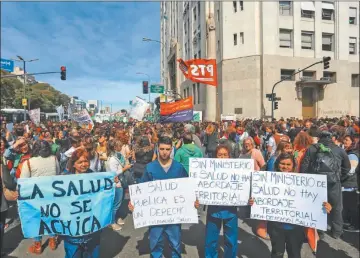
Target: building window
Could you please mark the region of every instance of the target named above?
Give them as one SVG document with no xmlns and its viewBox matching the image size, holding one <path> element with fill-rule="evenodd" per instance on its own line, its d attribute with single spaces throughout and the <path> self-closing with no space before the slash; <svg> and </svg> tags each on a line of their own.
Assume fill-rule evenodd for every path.
<svg viewBox="0 0 360 258">
<path fill-rule="evenodd" d="M 197 54 L 194 54 L 194 59 L 197 59 Z"/>
<path fill-rule="evenodd" d="M 193 97 L 193 103 L 195 106 L 196 102 L 196 85 L 194 84 L 192 85 Z"/>
<path fill-rule="evenodd" d="M 350 37 L 349 40 L 349 54 L 351 54 L 355 55 L 357 53 L 356 51 L 357 39 L 354 37 Z"/>
<path fill-rule="evenodd" d="M 302 10 L 301 13 L 301 17 L 305 18 L 314 19 L 314 11 Z"/>
<path fill-rule="evenodd" d="M 200 11 L 201 3 L 199 0 L 198 5 L 198 17 L 200 20 Z"/>
<path fill-rule="evenodd" d="M 220 21 L 220 10 L 218 8 L 217 13 L 217 20 Z"/>
<path fill-rule="evenodd" d="M 314 1 L 307 1 L 305 2 L 301 2 L 301 17 L 305 18 L 314 19 L 315 9 Z"/>
<path fill-rule="evenodd" d="M 200 104 L 200 83 L 197 83 L 196 87 L 197 95 L 197 103 Z"/>
<path fill-rule="evenodd" d="M 279 14 L 285 16 L 291 16 L 292 14 L 292 2 L 290 1 L 279 1 Z"/>
<path fill-rule="evenodd" d="M 237 34 L 233 34 L 234 46 L 238 45 L 237 44 Z"/>
<path fill-rule="evenodd" d="M 315 80 L 316 78 L 316 72 L 314 71 L 304 71 L 303 70 L 301 79 L 304 80 Z"/>
<path fill-rule="evenodd" d="M 199 59 L 201 59 L 201 49 L 200 51 L 199 49 L 198 54 Z"/>
<path fill-rule="evenodd" d="M 217 43 L 217 51 L 220 51 L 220 40 L 218 40 Z"/>
<path fill-rule="evenodd" d="M 184 32 L 186 36 L 187 33 L 187 25 L 185 20 L 184 25 Z"/>
<path fill-rule="evenodd" d="M 185 52 L 185 58 L 187 58 L 188 54 L 187 44 L 186 42 L 184 46 Z"/>
<path fill-rule="evenodd" d="M 244 1 L 239 1 L 240 11 L 243 11 L 244 9 L 243 5 Z"/>
<path fill-rule="evenodd" d="M 186 94 L 186 89 L 184 89 L 183 92 L 183 97 L 186 98 L 187 97 Z"/>
<path fill-rule="evenodd" d="M 197 16 L 196 5 L 193 9 L 193 18 L 194 22 L 196 22 Z"/>
<path fill-rule="evenodd" d="M 332 2 L 322 2 L 322 20 L 334 20 L 334 3 Z"/>
<path fill-rule="evenodd" d="M 323 33 L 322 36 L 322 50 L 325 51 L 334 51 L 334 46 L 333 39 L 334 35 L 333 34 L 329 34 Z"/>
<path fill-rule="evenodd" d="M 190 95 L 190 90 L 188 86 L 186 90 L 187 91 L 186 93 L 188 98 Z"/>
<path fill-rule="evenodd" d="M 360 74 L 352 74 L 351 77 L 351 87 L 360 87 Z"/>
<path fill-rule="evenodd" d="M 323 74 L 323 78 L 321 79 L 326 80 L 332 82 L 336 82 L 336 72 L 334 72 L 324 71 Z"/>
<path fill-rule="evenodd" d="M 313 49 L 313 45 L 314 33 L 312 32 L 308 32 L 302 31 L 301 36 L 301 48 L 304 49 Z"/>
<path fill-rule="evenodd" d="M 242 114 L 243 111 L 242 108 L 235 108 L 234 111 L 235 114 Z"/>
<path fill-rule="evenodd" d="M 292 30 L 282 29 L 281 28 L 279 32 L 280 46 L 282 48 L 292 48 Z"/>
<path fill-rule="evenodd" d="M 295 72 L 295 70 L 283 69 L 281 69 L 281 80 L 286 80 L 293 81 L 295 80 L 295 76 L 293 75 Z"/>
<path fill-rule="evenodd" d="M 356 25 L 357 23 L 356 19 L 357 15 L 357 8 L 353 7 L 350 7 L 349 10 L 349 24 Z"/>
<path fill-rule="evenodd" d="M 237 2 L 235 1 L 233 1 L 233 8 L 235 14 L 237 11 Z"/>
<path fill-rule="evenodd" d="M 244 33 L 242 32 L 240 32 L 240 44 L 244 44 Z"/>
</svg>

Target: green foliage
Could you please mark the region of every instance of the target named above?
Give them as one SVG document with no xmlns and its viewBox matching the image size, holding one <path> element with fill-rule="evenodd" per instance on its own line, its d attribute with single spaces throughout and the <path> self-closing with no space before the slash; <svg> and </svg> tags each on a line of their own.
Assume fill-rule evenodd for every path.
<svg viewBox="0 0 360 258">
<path fill-rule="evenodd" d="M 57 90 L 50 85 L 46 83 L 38 83 L 30 86 L 26 85 L 26 96 L 30 102 L 30 109 L 40 108 L 42 112 L 56 112 L 56 106 L 62 105 L 65 106 L 70 102 L 70 98 L 66 95 Z M 23 83 L 19 80 L 15 78 L 1 78 L 0 95 L 1 93 L 0 108 L 22 108 L 22 99 L 24 95 L 24 90 Z M 7 75 L 8 73 L 2 70 L 1 69 L 1 74 Z"/>
</svg>

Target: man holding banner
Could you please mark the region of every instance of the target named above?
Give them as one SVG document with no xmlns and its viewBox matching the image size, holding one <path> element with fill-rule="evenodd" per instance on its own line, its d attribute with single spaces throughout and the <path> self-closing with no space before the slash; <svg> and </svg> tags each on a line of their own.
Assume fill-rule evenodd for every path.
<svg viewBox="0 0 360 258">
<path fill-rule="evenodd" d="M 172 179 L 179 178 L 184 178 L 188 177 L 187 173 L 183 166 L 177 161 L 170 159 L 170 155 L 172 150 L 172 140 L 168 137 L 163 137 L 159 139 L 158 146 L 158 159 L 148 164 L 145 169 L 143 176 L 140 181 L 142 183 L 151 181 Z M 172 253 L 172 258 L 177 258 L 181 257 L 181 224 L 173 224 L 169 225 L 157 225 L 149 227 L 149 236 L 151 255 L 152 258 L 159 258 L 163 257 L 163 251 L 164 247 L 163 234 L 166 235 L 169 242 Z M 134 206 L 131 200 L 129 203 L 129 209 L 132 213 L 134 210 Z M 196 209 L 200 206 L 197 200 L 195 204 Z"/>
</svg>

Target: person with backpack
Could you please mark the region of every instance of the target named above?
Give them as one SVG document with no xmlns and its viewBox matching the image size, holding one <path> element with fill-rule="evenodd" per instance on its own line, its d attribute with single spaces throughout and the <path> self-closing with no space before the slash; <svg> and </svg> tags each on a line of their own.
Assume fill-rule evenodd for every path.
<svg viewBox="0 0 360 258">
<path fill-rule="evenodd" d="M 305 173 L 322 174 L 327 176 L 328 201 L 333 208 L 330 214 L 329 223 L 331 226 L 331 234 L 333 238 L 338 239 L 343 233 L 343 221 L 342 212 L 343 208 L 341 184 L 340 178 L 345 176 L 350 171 L 351 167 L 350 162 L 345 150 L 333 143 L 331 133 L 327 131 L 322 131 L 319 136 L 319 140 L 317 144 L 310 145 L 303 157 L 300 167 L 300 173 Z M 319 232 L 319 236 L 323 236 L 323 232 Z"/>
</svg>

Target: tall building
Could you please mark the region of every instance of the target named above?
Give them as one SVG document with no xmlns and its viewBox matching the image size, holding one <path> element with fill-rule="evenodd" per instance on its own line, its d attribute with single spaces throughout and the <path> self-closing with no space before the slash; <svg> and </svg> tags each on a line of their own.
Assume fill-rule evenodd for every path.
<svg viewBox="0 0 360 258">
<path fill-rule="evenodd" d="M 286 1 L 270 2 L 234 1 L 230 2 L 161 2 L 162 19 L 161 26 L 161 39 L 166 47 L 161 53 L 162 68 L 168 72 L 169 85 L 185 96 L 192 95 L 196 101 L 195 110 L 203 111 L 208 120 L 215 118 L 207 116 L 207 108 L 214 104 L 208 92 L 211 86 L 195 84 L 185 79 L 181 72 L 173 62 L 171 52 L 177 58 L 189 59 L 200 57 L 206 59 L 208 46 L 206 19 L 212 14 L 215 20 L 216 43 L 216 54 L 218 73 L 220 112 L 225 115 L 235 114 L 241 117 L 269 117 L 271 113 L 271 103 L 266 97 L 272 90 L 273 85 L 281 79 L 285 80 L 277 85 L 275 89 L 276 97 L 282 98 L 277 103 L 278 109 L 274 111 L 275 117 L 290 117 L 339 116 L 344 114 L 359 115 L 359 2 L 340 2 L 336 1 L 322 2 L 315 1 L 299 2 Z M 331 57 L 330 67 L 324 71 L 323 64 L 318 64 L 294 76 L 293 73 L 321 60 L 325 56 Z M 176 46 L 175 50 L 170 41 Z"/>
</svg>

